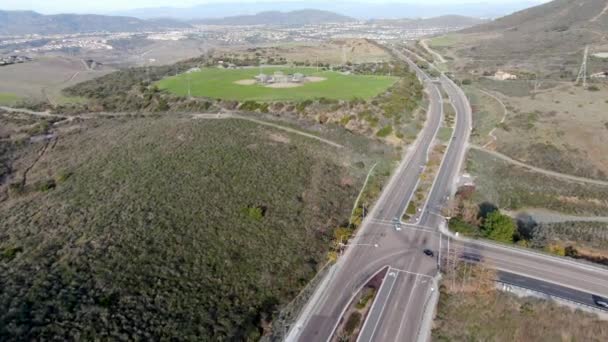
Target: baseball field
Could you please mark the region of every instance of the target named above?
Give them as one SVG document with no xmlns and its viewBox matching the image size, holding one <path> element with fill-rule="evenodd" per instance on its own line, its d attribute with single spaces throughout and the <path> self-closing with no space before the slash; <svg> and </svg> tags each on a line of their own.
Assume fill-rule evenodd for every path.
<svg viewBox="0 0 608 342">
<path fill-rule="evenodd" d="M 397 81 L 398 77 L 362 75 L 348 75 L 332 71 L 321 71 L 311 67 L 296 68 L 286 67 L 271 67 L 257 68 L 253 67 L 236 69 L 204 68 L 199 71 L 192 72 L 166 78 L 158 82 L 159 88 L 164 89 L 178 95 L 186 96 L 190 87 L 190 95 L 196 97 L 205 97 L 244 101 L 248 100 L 261 101 L 297 101 L 324 97 L 330 99 L 349 100 L 355 98 L 369 99 L 384 91 Z M 254 77 L 261 73 L 272 76 L 276 72 L 281 72 L 285 75 L 290 75 L 298 73 L 305 75 L 305 81 L 298 84 L 262 84 L 255 82 Z"/>
</svg>

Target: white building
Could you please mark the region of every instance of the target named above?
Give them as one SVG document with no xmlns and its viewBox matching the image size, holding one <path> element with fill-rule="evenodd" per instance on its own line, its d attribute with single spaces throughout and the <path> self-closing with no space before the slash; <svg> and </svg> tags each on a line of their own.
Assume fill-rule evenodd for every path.
<svg viewBox="0 0 608 342">
<path fill-rule="evenodd" d="M 511 74 L 500 70 L 496 72 L 493 78 L 497 80 L 503 81 L 506 80 L 513 80 L 517 79 L 517 76 L 513 74 Z"/>
</svg>

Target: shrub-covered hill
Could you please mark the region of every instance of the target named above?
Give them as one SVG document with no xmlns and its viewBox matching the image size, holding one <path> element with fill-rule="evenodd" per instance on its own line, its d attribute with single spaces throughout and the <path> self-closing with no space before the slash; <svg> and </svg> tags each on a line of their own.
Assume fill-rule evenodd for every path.
<svg viewBox="0 0 608 342">
<path fill-rule="evenodd" d="M 199 120 L 164 118 L 107 119 L 88 120 L 50 145 L 28 174 L 28 183 L 19 195 L 15 189 L 0 206 L 0 340 L 238 340 L 257 339 L 279 305 L 289 302 L 324 262 L 332 229 L 347 219 L 367 167 L 351 167 L 352 163 L 360 161 L 349 153 L 307 138 L 247 122 L 234 120 Z M 38 149 L 32 149 L 32 155 L 14 163 L 17 173 L 32 161 Z"/>
</svg>

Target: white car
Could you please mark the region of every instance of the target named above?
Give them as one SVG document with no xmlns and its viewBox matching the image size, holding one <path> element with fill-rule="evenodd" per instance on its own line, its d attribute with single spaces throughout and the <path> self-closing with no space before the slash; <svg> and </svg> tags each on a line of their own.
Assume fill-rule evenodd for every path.
<svg viewBox="0 0 608 342">
<path fill-rule="evenodd" d="M 594 295 L 592 297 L 594 302 L 597 306 L 604 307 L 602 308 L 608 309 L 608 299 L 598 296 Z"/>
</svg>

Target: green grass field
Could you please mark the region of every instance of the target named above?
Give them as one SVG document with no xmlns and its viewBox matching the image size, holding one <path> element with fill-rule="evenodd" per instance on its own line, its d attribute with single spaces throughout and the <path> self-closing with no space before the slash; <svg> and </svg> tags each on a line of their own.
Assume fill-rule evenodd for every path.
<svg viewBox="0 0 608 342">
<path fill-rule="evenodd" d="M 318 71 L 314 68 L 300 68 L 269 67 L 261 69 L 264 74 L 272 74 L 276 71 L 281 71 L 286 74 L 301 73 L 307 76 L 317 76 L 327 78 L 323 82 L 307 83 L 302 86 L 294 88 L 270 88 L 260 85 L 241 85 L 234 83 L 240 80 L 251 79 L 260 72 L 260 68 L 231 69 L 231 70 L 211 68 L 207 68 L 197 72 L 169 77 L 158 82 L 158 86 L 173 93 L 184 96 L 188 94 L 188 78 L 190 78 L 191 96 L 217 98 L 242 101 L 248 100 L 261 101 L 294 101 L 324 97 L 334 99 L 348 100 L 355 98 L 369 99 L 384 91 L 397 81 L 398 77 L 357 75 L 344 75 L 336 72 L 326 71 Z"/>
<path fill-rule="evenodd" d="M 429 45 L 432 47 L 447 47 L 452 46 L 459 42 L 460 41 L 459 37 L 456 36 L 452 34 L 453 35 L 446 35 L 437 37 L 430 39 L 429 40 Z"/>
<path fill-rule="evenodd" d="M 11 93 L 0 93 L 0 105 L 12 105 L 16 103 L 19 99 L 20 98 L 16 95 Z"/>
</svg>

